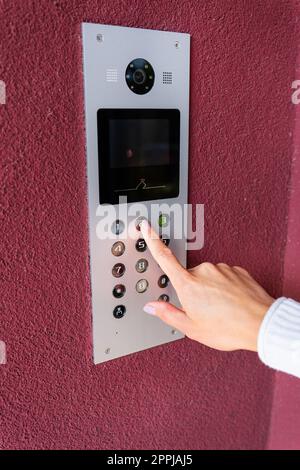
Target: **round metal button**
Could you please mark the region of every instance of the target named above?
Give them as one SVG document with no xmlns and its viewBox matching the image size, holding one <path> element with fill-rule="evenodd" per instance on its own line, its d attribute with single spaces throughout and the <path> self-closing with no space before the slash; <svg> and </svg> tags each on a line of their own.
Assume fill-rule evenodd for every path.
<svg viewBox="0 0 300 470">
<path fill-rule="evenodd" d="M 126 289 L 124 285 L 120 284 L 118 285 L 116 285 L 113 290 L 113 296 L 117 298 L 119 298 L 123 297 L 126 291 Z"/>
<path fill-rule="evenodd" d="M 169 246 L 170 240 L 166 235 L 161 235 L 160 238 L 165 245 L 168 246 Z"/>
<path fill-rule="evenodd" d="M 124 253 L 125 249 L 125 244 L 123 242 L 119 241 L 118 241 L 114 243 L 111 249 L 112 254 L 115 256 L 120 256 Z"/>
<path fill-rule="evenodd" d="M 146 217 L 140 216 L 142 217 L 138 217 L 136 220 L 135 225 L 137 230 L 140 231 L 140 225 L 143 220 L 147 220 Z"/>
<path fill-rule="evenodd" d="M 111 232 L 117 235 L 121 234 L 124 230 L 125 226 L 124 222 L 118 219 L 114 221 L 111 227 Z"/>
<path fill-rule="evenodd" d="M 163 214 L 163 213 L 159 215 L 159 217 L 158 221 L 159 227 L 164 227 L 168 226 L 169 222 L 169 215 L 167 214 Z"/>
<path fill-rule="evenodd" d="M 167 286 L 169 282 L 169 278 L 164 274 L 163 276 L 162 274 L 158 280 L 158 283 L 159 287 L 163 288 L 167 287 Z"/>
<path fill-rule="evenodd" d="M 142 273 L 146 271 L 148 267 L 148 261 L 145 259 L 139 259 L 136 264 L 135 267 L 136 271 L 140 273 Z"/>
<path fill-rule="evenodd" d="M 126 311 L 126 307 L 123 305 L 119 305 L 115 307 L 113 311 L 113 316 L 118 319 L 122 318 L 125 315 Z"/>
<path fill-rule="evenodd" d="M 140 238 L 141 239 L 138 239 L 135 246 L 136 246 L 136 250 L 140 252 L 144 252 L 147 248 L 147 247 L 146 243 L 144 239 Z"/>
<path fill-rule="evenodd" d="M 167 294 L 163 294 L 159 296 L 158 301 L 170 302 L 169 301 L 169 296 Z"/>
<path fill-rule="evenodd" d="M 140 279 L 136 284 L 136 290 L 138 293 L 142 293 L 146 291 L 149 285 L 147 280 L 145 279 Z"/>
<path fill-rule="evenodd" d="M 121 263 L 118 263 L 113 266 L 112 271 L 113 276 L 117 278 L 122 277 L 125 272 L 125 265 Z"/>
</svg>

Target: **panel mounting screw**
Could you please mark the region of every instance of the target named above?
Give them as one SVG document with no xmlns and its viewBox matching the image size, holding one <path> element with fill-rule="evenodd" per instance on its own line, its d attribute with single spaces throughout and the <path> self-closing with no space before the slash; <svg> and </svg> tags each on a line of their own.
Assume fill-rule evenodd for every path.
<svg viewBox="0 0 300 470">
<path fill-rule="evenodd" d="M 171 332 L 174 336 L 177 332 L 177 331 L 173 329 Z"/>
<path fill-rule="evenodd" d="M 99 33 L 98 33 L 96 37 L 97 41 L 99 42 L 103 42 L 104 41 L 104 37 L 103 34 Z"/>
<path fill-rule="evenodd" d="M 108 348 L 105 350 L 105 354 L 109 354 L 110 352 L 110 348 Z"/>
<path fill-rule="evenodd" d="M 180 42 L 178 41 L 176 41 L 175 44 L 174 43 L 176 49 L 179 49 L 180 47 Z"/>
</svg>

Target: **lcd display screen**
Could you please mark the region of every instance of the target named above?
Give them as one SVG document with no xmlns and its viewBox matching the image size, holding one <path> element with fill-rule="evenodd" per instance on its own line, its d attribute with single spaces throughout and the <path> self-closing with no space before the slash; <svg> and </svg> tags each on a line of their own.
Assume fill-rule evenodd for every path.
<svg viewBox="0 0 300 470">
<path fill-rule="evenodd" d="M 179 192 L 179 186 L 180 112 L 176 109 L 99 109 L 98 113 L 98 147 L 99 171 L 100 203 L 118 203 L 119 196 L 127 196 L 129 202 L 136 202 L 177 197 Z"/>
<path fill-rule="evenodd" d="M 143 167 L 170 164 L 170 137 L 169 128 L 170 122 L 166 119 L 132 119 L 109 119 L 109 146 L 110 164 L 111 168 Z"/>
</svg>

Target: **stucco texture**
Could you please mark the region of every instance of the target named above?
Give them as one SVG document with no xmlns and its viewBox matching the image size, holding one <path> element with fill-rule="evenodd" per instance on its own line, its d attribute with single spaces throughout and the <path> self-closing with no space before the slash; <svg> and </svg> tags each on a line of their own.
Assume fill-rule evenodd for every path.
<svg viewBox="0 0 300 470">
<path fill-rule="evenodd" d="M 80 22 L 84 21 L 187 32 L 191 33 L 190 203 L 205 203 L 205 248 L 188 256 L 190 267 L 204 260 L 244 265 L 274 296 L 281 293 L 283 253 L 285 245 L 292 134 L 292 113 L 290 101 L 290 86 L 294 76 L 296 50 L 294 5 L 293 1 L 261 0 L 188 0 L 93 1 L 71 0 L 61 1 L 1 0 L 0 39 L 1 60 L 0 77 L 7 84 L 7 104 L 0 107 L 1 184 L 0 188 L 1 240 L 1 304 L 0 337 L 7 344 L 7 364 L 0 366 L 0 446 L 6 449 L 152 448 L 157 449 L 258 449 L 266 447 L 272 396 L 273 373 L 261 364 L 253 352 L 220 353 L 186 339 L 96 366 L 91 361 L 91 311 L 88 257 L 87 199 Z"/>
</svg>

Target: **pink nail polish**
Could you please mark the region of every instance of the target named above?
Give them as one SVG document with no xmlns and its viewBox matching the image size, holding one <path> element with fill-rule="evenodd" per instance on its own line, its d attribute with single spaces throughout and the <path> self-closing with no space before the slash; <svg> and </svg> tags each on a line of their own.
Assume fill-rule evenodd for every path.
<svg viewBox="0 0 300 470">
<path fill-rule="evenodd" d="M 153 306 L 149 305 L 145 305 L 143 308 L 143 310 L 147 313 L 151 315 L 155 315 L 155 308 Z"/>
</svg>

